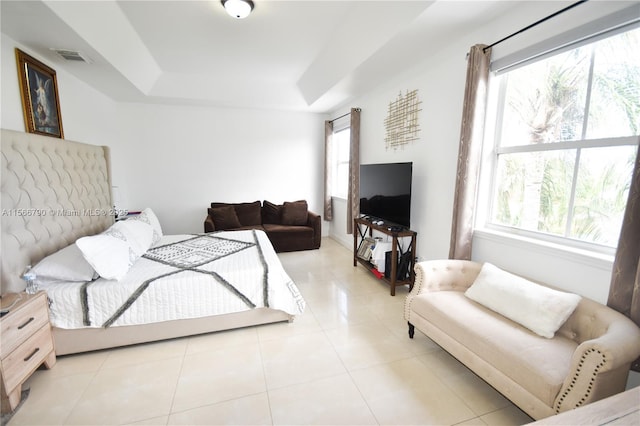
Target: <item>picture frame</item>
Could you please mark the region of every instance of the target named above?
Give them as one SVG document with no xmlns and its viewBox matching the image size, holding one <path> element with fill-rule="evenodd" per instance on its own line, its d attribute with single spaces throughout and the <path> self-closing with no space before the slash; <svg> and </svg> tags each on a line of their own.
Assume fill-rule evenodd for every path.
<svg viewBox="0 0 640 426">
<path fill-rule="evenodd" d="M 370 261 L 373 247 L 374 247 L 376 242 L 374 238 L 366 237 L 360 243 L 357 254 L 358 257 L 366 261 Z"/>
<path fill-rule="evenodd" d="M 27 132 L 60 138 L 64 138 L 61 116 L 56 71 L 24 52 L 16 48 L 16 60 L 18 69 L 19 83 L 25 124 Z"/>
</svg>

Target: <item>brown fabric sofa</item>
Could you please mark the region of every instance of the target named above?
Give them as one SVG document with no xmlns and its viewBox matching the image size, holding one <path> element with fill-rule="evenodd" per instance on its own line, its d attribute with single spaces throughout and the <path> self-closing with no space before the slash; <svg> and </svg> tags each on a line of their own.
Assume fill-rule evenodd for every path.
<svg viewBox="0 0 640 426">
<path fill-rule="evenodd" d="M 265 200 L 262 204 L 258 201 L 246 203 L 230 203 L 212 202 L 208 210 L 208 214 L 204 222 L 204 233 L 208 232 L 250 229 L 260 229 L 266 233 L 276 252 L 285 252 L 318 249 L 321 243 L 321 217 L 308 210 L 307 202 L 303 200 L 292 202 L 288 202 L 278 205 Z"/>
<path fill-rule="evenodd" d="M 536 420 L 570 410 L 624 391 L 631 363 L 640 355 L 640 329 L 628 318 L 608 307 L 582 296 L 575 310 L 551 338 L 542 337 L 501 315 L 488 309 L 465 296 L 465 292 L 474 282 L 481 270 L 483 264 L 462 260 L 434 260 L 417 263 L 415 285 L 405 301 L 405 318 L 409 324 L 409 336 L 413 336 L 414 329 L 421 331 Z"/>
</svg>

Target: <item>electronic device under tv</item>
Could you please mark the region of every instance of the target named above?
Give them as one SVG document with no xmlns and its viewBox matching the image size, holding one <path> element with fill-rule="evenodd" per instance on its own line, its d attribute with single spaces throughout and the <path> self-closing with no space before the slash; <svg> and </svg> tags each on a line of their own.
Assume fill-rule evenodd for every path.
<svg viewBox="0 0 640 426">
<path fill-rule="evenodd" d="M 403 163 L 365 164 L 360 165 L 360 213 L 373 221 L 380 220 L 390 226 L 397 225 L 408 228 L 410 227 L 411 192 L 412 182 L 412 161 Z"/>
</svg>

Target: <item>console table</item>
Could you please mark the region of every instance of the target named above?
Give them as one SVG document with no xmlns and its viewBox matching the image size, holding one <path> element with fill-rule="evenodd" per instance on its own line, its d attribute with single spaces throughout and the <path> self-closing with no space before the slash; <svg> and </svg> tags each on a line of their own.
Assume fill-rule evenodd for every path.
<svg viewBox="0 0 640 426">
<path fill-rule="evenodd" d="M 391 270 L 388 277 L 383 276 L 379 277 L 390 285 L 390 292 L 391 296 L 395 296 L 395 287 L 401 285 L 408 285 L 411 291 L 415 280 L 415 273 L 413 268 L 416 257 L 416 241 L 417 233 L 411 230 L 392 226 L 385 224 L 377 224 L 365 218 L 354 218 L 353 236 L 354 240 L 353 251 L 353 266 L 356 267 L 360 263 L 371 271 L 376 267 L 367 259 L 361 258 L 358 254 L 359 250 L 367 237 L 372 237 L 374 230 L 383 234 L 390 236 L 392 241 L 391 254 Z M 411 252 L 408 268 L 409 277 L 405 279 L 397 280 L 398 260 L 398 238 L 410 237 L 410 245 L 406 250 Z"/>
</svg>

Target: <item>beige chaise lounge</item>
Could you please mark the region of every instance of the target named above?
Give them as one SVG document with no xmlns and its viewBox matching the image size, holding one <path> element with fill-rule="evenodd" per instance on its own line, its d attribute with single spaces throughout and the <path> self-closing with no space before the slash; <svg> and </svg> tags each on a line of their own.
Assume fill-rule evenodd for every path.
<svg viewBox="0 0 640 426">
<path fill-rule="evenodd" d="M 552 338 L 542 337 L 517 323 L 470 299 L 464 293 L 474 282 L 484 265 L 478 263 L 458 260 L 438 260 L 417 263 L 415 285 L 405 301 L 405 317 L 409 324 L 409 334 L 412 338 L 415 328 L 424 333 L 533 418 L 540 419 L 602 399 L 625 390 L 630 365 L 640 354 L 640 329 L 628 318 L 608 307 L 586 298 L 581 298 L 573 312 Z"/>
</svg>

